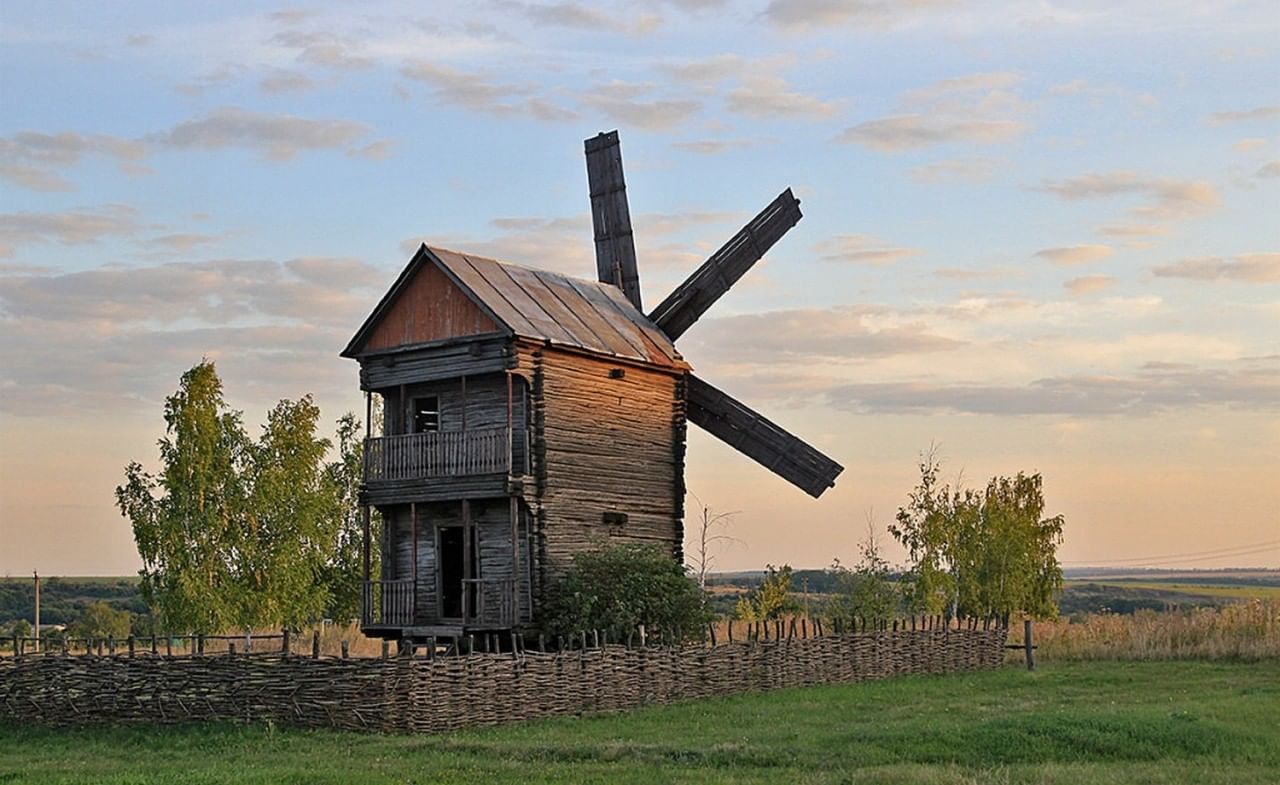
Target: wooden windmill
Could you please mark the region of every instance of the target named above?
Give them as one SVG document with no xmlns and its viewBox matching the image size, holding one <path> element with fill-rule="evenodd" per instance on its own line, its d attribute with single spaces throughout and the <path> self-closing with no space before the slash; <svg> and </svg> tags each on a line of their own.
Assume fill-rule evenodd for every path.
<svg viewBox="0 0 1280 785">
<path fill-rule="evenodd" d="M 580 279 L 423 244 L 341 354 L 357 360 L 372 419 L 375 397 L 381 401 L 382 432 L 367 434 L 364 457 L 365 576 L 362 624 L 367 634 L 411 638 L 515 627 L 536 619 L 543 587 L 578 553 L 617 541 L 660 544 L 681 558 L 686 424 L 689 420 L 816 498 L 833 484 L 842 467 L 782 428 L 696 376 L 673 343 L 801 217 L 798 200 L 787 189 L 648 314 L 644 314 L 617 132 L 585 142 L 599 280 Z M 381 513 L 379 575 L 372 574 L 372 509 Z"/>
</svg>

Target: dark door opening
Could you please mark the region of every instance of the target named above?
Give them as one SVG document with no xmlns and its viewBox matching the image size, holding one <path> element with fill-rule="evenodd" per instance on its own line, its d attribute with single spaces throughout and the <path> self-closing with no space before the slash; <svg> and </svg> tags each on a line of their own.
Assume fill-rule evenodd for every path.
<svg viewBox="0 0 1280 785">
<path fill-rule="evenodd" d="M 476 529 L 472 527 L 471 560 L 471 570 L 465 570 L 464 526 L 446 526 L 439 529 L 439 549 L 440 597 L 441 617 L 449 619 L 463 619 L 464 600 L 470 617 L 474 613 L 475 598 L 466 589 L 466 580 L 468 571 L 474 577 L 477 573 L 478 549 L 476 545 Z"/>
</svg>

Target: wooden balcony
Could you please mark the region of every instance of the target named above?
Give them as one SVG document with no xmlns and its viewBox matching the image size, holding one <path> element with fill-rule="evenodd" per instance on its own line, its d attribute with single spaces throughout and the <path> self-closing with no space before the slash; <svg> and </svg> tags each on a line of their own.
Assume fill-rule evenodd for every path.
<svg viewBox="0 0 1280 785">
<path fill-rule="evenodd" d="M 504 426 L 456 431 L 441 431 L 368 438 L 365 442 L 364 461 L 364 481 L 369 482 L 394 482 L 410 480 L 513 473 L 513 430 Z"/>
<path fill-rule="evenodd" d="M 418 613 L 416 599 L 417 583 L 414 579 L 365 581 L 362 588 L 361 626 L 367 630 L 396 629 L 410 634 L 414 628 L 436 627 L 460 624 L 463 629 L 510 629 L 518 623 L 514 579 L 467 579 L 462 581 L 464 618 L 445 618 Z"/>
<path fill-rule="evenodd" d="M 365 581 L 363 585 L 361 617 L 362 627 L 408 627 L 414 625 L 416 598 L 416 581 L 412 579 L 405 580 L 389 580 Z"/>
</svg>

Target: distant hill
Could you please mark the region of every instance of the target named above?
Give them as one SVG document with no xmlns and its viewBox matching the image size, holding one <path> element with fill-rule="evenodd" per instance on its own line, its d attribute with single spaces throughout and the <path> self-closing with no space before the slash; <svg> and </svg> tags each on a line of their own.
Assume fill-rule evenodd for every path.
<svg viewBox="0 0 1280 785">
<path fill-rule="evenodd" d="M 70 623 L 78 617 L 85 606 L 96 601 L 104 601 L 110 606 L 137 614 L 147 614 L 148 607 L 140 595 L 138 577 L 89 577 L 50 577 L 41 579 L 41 622 L 46 625 Z M 31 576 L 0 578 L 0 625 L 7 625 L 20 618 L 34 623 L 34 590 Z"/>
</svg>

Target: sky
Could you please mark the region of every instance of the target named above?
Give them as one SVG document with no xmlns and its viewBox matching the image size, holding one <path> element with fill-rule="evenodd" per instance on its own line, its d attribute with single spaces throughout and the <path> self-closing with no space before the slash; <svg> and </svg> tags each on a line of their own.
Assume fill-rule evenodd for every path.
<svg viewBox="0 0 1280 785">
<path fill-rule="evenodd" d="M 1270 1 L 992 2 L 961 0 L 665 0 L 277 5 L 253 4 L 5 2 L 0 14 L 0 574 L 130 574 L 141 565 L 112 494 L 130 460 L 155 467 L 163 399 L 202 356 L 216 360 L 230 403 L 256 425 L 276 400 L 314 393 L 327 422 L 362 406 L 355 363 L 336 356 L 421 241 L 590 278 L 594 267 L 582 139 L 619 129 L 645 301 L 655 304 L 786 186 L 800 198 L 805 218 L 678 343 L 698 373 L 817 446 L 847 467 L 834 488 L 815 501 L 693 427 L 689 435 L 690 511 L 734 512 L 714 569 L 855 562 L 870 524 L 892 562 L 903 557 L 884 529 L 915 483 L 920 453 L 935 448 L 948 481 L 981 486 L 990 476 L 1042 472 L 1048 513 L 1065 515 L 1065 565 L 1280 566 L 1280 17 Z"/>
</svg>

